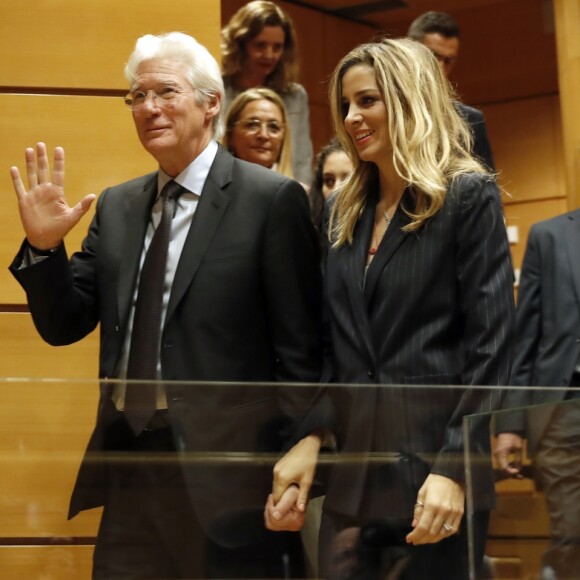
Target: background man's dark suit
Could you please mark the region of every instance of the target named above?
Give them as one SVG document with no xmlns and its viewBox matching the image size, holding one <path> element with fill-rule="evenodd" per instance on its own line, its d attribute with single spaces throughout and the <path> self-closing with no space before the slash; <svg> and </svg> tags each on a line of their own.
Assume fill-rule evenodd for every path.
<svg viewBox="0 0 580 580">
<path fill-rule="evenodd" d="M 317 239 L 309 219 L 308 199 L 299 184 L 258 166 L 239 161 L 220 147 L 207 179 L 178 266 L 167 311 L 161 344 L 162 379 L 171 380 L 222 381 L 317 381 L 319 374 L 319 272 Z M 127 326 L 129 310 L 145 233 L 157 187 L 156 172 L 104 191 L 81 251 L 68 260 L 63 246 L 53 256 L 29 268 L 17 269 L 24 247 L 12 266 L 12 271 L 27 292 L 30 309 L 39 332 L 48 343 L 59 345 L 75 342 L 101 324 L 100 377 L 115 377 Z M 304 409 L 281 388 L 211 388 L 207 386 L 166 386 L 170 417 L 179 452 L 274 451 L 278 427 L 284 427 L 284 418 Z M 199 466 L 184 469 L 194 507 L 206 532 L 218 543 L 235 545 L 252 539 L 249 530 L 233 538 L 223 534 L 218 521 L 232 510 L 256 508 L 261 523 L 264 502 L 271 488 L 271 466 L 260 471 L 237 464 L 224 475 L 218 468 L 214 472 Z M 102 384 L 97 424 L 71 500 L 70 515 L 103 503 L 102 466 L 90 460 L 103 449 L 104 431 L 113 409 L 110 384 Z"/>
<path fill-rule="evenodd" d="M 467 105 L 460 102 L 456 102 L 456 107 L 458 111 L 469 125 L 471 129 L 473 137 L 472 152 L 490 171 L 495 172 L 495 165 L 489 140 L 485 118 L 481 110 Z"/>
<path fill-rule="evenodd" d="M 465 385 L 465 389 L 413 389 L 352 387 L 332 390 L 339 415 L 338 444 L 342 451 L 360 456 L 370 451 L 401 455 L 398 465 L 374 469 L 371 464 L 350 469 L 337 464 L 329 482 L 325 508 L 344 517 L 396 518 L 411 524 L 417 493 L 430 471 L 458 481 L 464 480 L 462 416 L 500 407 L 500 391 L 472 389 L 470 385 L 504 385 L 509 379 L 513 331 L 513 300 L 511 259 L 496 184 L 478 177 L 464 177 L 450 190 L 443 207 L 418 233 L 401 231 L 410 219 L 399 207 L 362 283 L 375 212 L 374 204 L 368 203 L 355 232 L 353 244 L 329 251 L 327 273 L 328 298 L 333 337 L 335 381 L 357 385 Z M 474 472 L 475 510 L 485 510 L 494 506 L 494 485 L 490 461 L 488 418 L 471 422 L 471 447 L 477 467 Z M 412 210 L 414 201 L 407 190 L 400 204 Z"/>
<path fill-rule="evenodd" d="M 572 396 L 563 387 L 580 386 L 580 376 L 577 371 L 580 360 L 580 209 L 568 213 L 534 225 L 530 231 L 521 275 L 518 295 L 516 355 L 510 384 L 519 387 L 560 387 L 556 389 L 545 388 L 531 391 L 525 388 L 508 390 L 504 404 L 504 408 L 540 405 L 527 411 L 517 411 L 499 414 L 496 418 L 496 431 L 499 435 L 496 454 L 502 467 L 516 471 L 520 468 L 507 465 L 509 452 L 521 452 L 521 437 L 526 436 L 528 441 L 528 452 L 536 455 L 535 466 L 546 496 L 551 517 L 553 534 L 574 534 L 576 544 L 580 539 L 580 525 L 572 529 L 563 527 L 565 511 L 567 521 L 580 522 L 580 468 L 580 447 L 577 442 L 580 431 L 580 415 L 577 402 L 561 403 Z M 580 564 L 580 552 L 572 557 L 564 551 L 552 545 L 553 555 L 545 558 L 545 564 L 553 566 L 564 578 L 569 573 L 577 574 Z M 557 454 L 557 447 L 568 452 L 567 459 Z M 571 422 L 572 430 L 564 427 Z"/>
</svg>

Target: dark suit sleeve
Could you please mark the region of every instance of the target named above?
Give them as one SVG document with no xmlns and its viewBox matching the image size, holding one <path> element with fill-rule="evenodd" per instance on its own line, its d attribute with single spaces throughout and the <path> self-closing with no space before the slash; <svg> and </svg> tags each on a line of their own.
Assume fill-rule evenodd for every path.
<svg viewBox="0 0 580 580">
<path fill-rule="evenodd" d="M 477 177 L 461 178 L 452 192 L 452 203 L 457 203 L 458 213 L 456 242 L 457 246 L 457 277 L 459 289 L 461 317 L 463 321 L 464 367 L 462 374 L 462 384 L 466 386 L 448 423 L 445 433 L 444 441 L 433 471 L 457 479 L 463 479 L 463 459 L 464 439 L 462 422 L 465 415 L 488 414 L 500 407 L 503 393 L 500 389 L 471 389 L 470 385 L 481 385 L 500 386 L 508 384 L 512 360 L 514 327 L 513 273 L 509 249 L 498 192 L 494 182 Z M 482 415 L 480 419 L 471 420 L 470 434 L 472 446 L 485 446 L 485 436 L 489 440 L 488 426 L 489 416 Z"/>
<path fill-rule="evenodd" d="M 530 231 L 520 278 L 516 324 L 517 344 L 512 374 L 511 385 L 519 387 L 525 387 L 533 384 L 534 368 L 538 346 L 542 332 L 541 309 L 541 254 L 539 248 L 537 228 L 533 227 Z M 513 412 L 508 414 L 499 414 L 496 418 L 496 432 L 525 432 L 525 412 Z M 504 409 L 528 406 L 531 402 L 529 389 L 509 389 L 503 404 Z"/>
<path fill-rule="evenodd" d="M 10 267 L 11 272 L 26 292 L 29 307 L 35 325 L 40 335 L 47 343 L 57 346 L 70 344 L 82 339 L 96 328 L 98 320 L 95 248 L 98 240 L 98 220 L 96 215 L 90 226 L 88 235 L 83 242 L 82 252 L 77 253 L 69 262 L 64 243 L 53 255 L 38 263 L 24 268 L 20 268 L 27 246 L 25 241 Z M 102 204 L 102 195 L 97 205 Z"/>
<path fill-rule="evenodd" d="M 473 154 L 481 160 L 490 171 L 495 172 L 495 165 L 486 125 L 485 119 L 483 113 L 480 112 L 479 118 L 474 120 L 471 125 L 472 127 L 474 140 L 473 143 Z"/>
<path fill-rule="evenodd" d="M 495 166 L 484 115 L 480 110 L 456 101 L 456 108 L 460 114 L 470 126 L 473 139 L 472 152 L 491 172 L 495 172 Z"/>
<path fill-rule="evenodd" d="M 318 240 L 310 219 L 308 200 L 302 187 L 292 180 L 285 180 L 277 190 L 269 211 L 263 248 L 262 269 L 268 307 L 268 316 L 276 364 L 275 377 L 278 382 L 317 383 L 320 377 L 321 355 L 321 279 Z M 302 415 L 306 410 L 304 405 L 312 400 L 311 388 L 289 387 L 280 390 L 285 395 L 283 401 L 291 415 Z"/>
</svg>

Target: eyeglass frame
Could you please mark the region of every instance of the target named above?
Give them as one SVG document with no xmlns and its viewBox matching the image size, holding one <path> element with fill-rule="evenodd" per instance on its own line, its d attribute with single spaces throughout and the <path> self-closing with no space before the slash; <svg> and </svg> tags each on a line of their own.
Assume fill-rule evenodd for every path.
<svg viewBox="0 0 580 580">
<path fill-rule="evenodd" d="M 245 133 L 249 135 L 257 135 L 262 129 L 265 124 L 266 128 L 266 133 L 271 137 L 278 137 L 283 135 L 286 127 L 284 123 L 278 123 L 278 121 L 268 120 L 270 121 L 262 121 L 256 118 L 248 118 L 250 119 L 239 120 L 233 123 L 232 126 L 240 125 Z M 248 131 L 244 124 L 247 125 L 250 123 L 254 123 L 260 126 L 254 131 Z M 272 134 L 269 126 L 275 124 L 279 129 L 279 133 Z"/>
<path fill-rule="evenodd" d="M 161 105 L 167 103 L 184 94 L 193 93 L 193 90 L 185 89 L 177 85 L 163 84 L 151 89 L 145 90 L 133 89 L 123 97 L 124 104 L 132 111 L 138 110 L 144 106 L 149 95 L 152 94 L 154 101 L 157 105 Z M 142 102 L 135 104 L 135 99 L 134 95 L 137 93 L 142 95 Z M 164 91 L 169 89 L 173 92 L 164 93 L 159 91 Z"/>
</svg>

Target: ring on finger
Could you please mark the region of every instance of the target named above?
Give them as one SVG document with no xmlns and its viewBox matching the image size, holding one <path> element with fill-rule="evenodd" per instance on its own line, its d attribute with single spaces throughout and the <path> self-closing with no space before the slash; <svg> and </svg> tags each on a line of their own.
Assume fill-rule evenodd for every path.
<svg viewBox="0 0 580 580">
<path fill-rule="evenodd" d="M 419 507 L 423 508 L 424 506 L 424 505 L 421 501 L 417 500 L 415 504 L 415 507 Z"/>
<path fill-rule="evenodd" d="M 453 531 L 453 526 L 449 524 L 446 522 L 445 521 L 442 525 L 442 528 L 441 533 L 449 533 Z"/>
</svg>

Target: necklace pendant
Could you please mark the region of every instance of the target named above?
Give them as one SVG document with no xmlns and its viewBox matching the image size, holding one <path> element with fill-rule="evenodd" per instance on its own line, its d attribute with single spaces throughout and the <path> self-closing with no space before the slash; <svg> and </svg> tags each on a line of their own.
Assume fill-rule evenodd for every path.
<svg viewBox="0 0 580 580">
<path fill-rule="evenodd" d="M 377 251 L 377 248 L 375 247 L 371 247 L 371 248 L 368 253 L 370 254 L 368 255 L 375 255 Z"/>
</svg>

